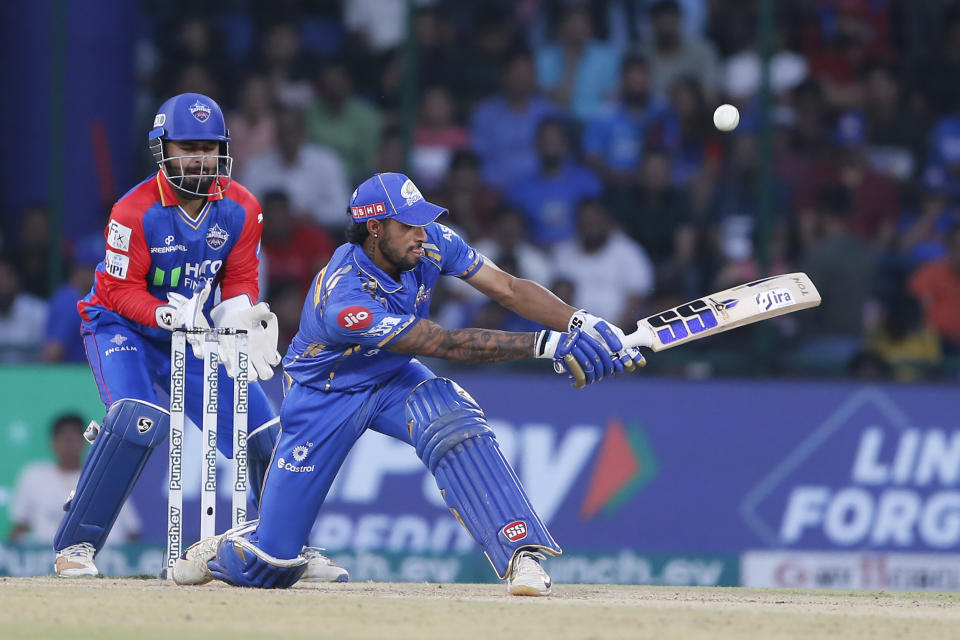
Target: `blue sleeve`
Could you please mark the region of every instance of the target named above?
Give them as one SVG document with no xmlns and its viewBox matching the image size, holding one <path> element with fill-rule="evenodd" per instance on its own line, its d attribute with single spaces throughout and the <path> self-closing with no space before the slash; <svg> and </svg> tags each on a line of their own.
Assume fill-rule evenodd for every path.
<svg viewBox="0 0 960 640">
<path fill-rule="evenodd" d="M 433 223 L 428 229 L 428 243 L 424 243 L 425 256 L 438 264 L 441 275 L 449 275 L 465 279 L 475 274 L 483 264 L 483 258 L 481 254 L 465 242 L 455 231 L 439 223 Z"/>
<path fill-rule="evenodd" d="M 363 293 L 331 299 L 323 308 L 322 321 L 327 334 L 339 345 L 360 345 L 365 348 L 374 347 L 383 347 L 397 338 L 411 328 L 418 318 L 412 314 L 393 313 L 387 310 L 382 303 Z"/>
<path fill-rule="evenodd" d="M 55 342 L 62 345 L 67 345 L 76 340 L 80 330 L 80 319 L 77 309 L 78 298 L 69 289 L 62 289 L 51 298 L 45 336 L 48 341 Z"/>
</svg>

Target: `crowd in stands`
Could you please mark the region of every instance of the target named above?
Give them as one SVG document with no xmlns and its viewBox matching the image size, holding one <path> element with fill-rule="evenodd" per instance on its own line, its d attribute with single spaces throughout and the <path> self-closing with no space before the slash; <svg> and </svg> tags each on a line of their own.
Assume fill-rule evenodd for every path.
<svg viewBox="0 0 960 640">
<path fill-rule="evenodd" d="M 264 206 L 263 294 L 280 316 L 282 348 L 295 332 L 306 287 L 342 239 L 352 187 L 376 171 L 406 171 L 430 200 L 451 210 L 447 223 L 506 271 L 539 281 L 569 302 L 630 328 L 636 319 L 701 295 L 770 274 L 806 270 L 824 296 L 822 307 L 693 347 L 687 353 L 719 349 L 742 354 L 767 373 L 829 373 L 904 380 L 957 376 L 960 339 L 960 4 L 946 1 L 914 3 L 885 0 L 787 0 L 775 2 L 769 83 L 762 82 L 757 0 L 414 1 L 407 32 L 407 0 L 213 1 L 185 14 L 178 3 L 144 3 L 149 25 L 137 54 L 141 88 L 136 121 L 147 123 L 165 97 L 188 90 L 214 96 L 227 112 L 235 177 L 252 190 Z M 23 211 L 22 231 L 0 263 L 0 360 L 83 360 L 63 328 L 72 299 L 88 288 L 95 247 L 75 246 L 62 289 L 51 291 L 44 208 Z M 515 330 L 535 328 L 455 282 L 434 293 L 433 315 L 446 326 L 478 326 Z M 712 128 L 711 112 L 724 101 L 740 107 L 740 127 L 728 134 Z M 144 151 L 143 175 L 153 170 Z M 768 84 L 770 110 L 761 109 Z"/>
</svg>

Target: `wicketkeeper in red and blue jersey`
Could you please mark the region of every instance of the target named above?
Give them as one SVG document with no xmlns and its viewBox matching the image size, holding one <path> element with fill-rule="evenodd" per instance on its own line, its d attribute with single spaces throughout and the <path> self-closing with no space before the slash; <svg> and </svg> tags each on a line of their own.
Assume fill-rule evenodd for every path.
<svg viewBox="0 0 960 640">
<path fill-rule="evenodd" d="M 258 303 L 258 256 L 263 220 L 260 204 L 248 190 L 231 178 L 230 137 L 219 105 L 207 96 L 188 92 L 171 98 L 158 110 L 147 140 L 160 169 L 127 193 L 113 206 L 106 231 L 106 254 L 97 267 L 93 289 L 78 305 L 87 357 L 107 412 L 90 452 L 55 539 L 57 576 L 97 575 L 94 560 L 153 449 L 167 439 L 170 413 L 159 403 L 155 387 L 169 388 L 171 331 L 178 328 L 229 327 L 248 331 L 249 421 L 248 450 L 249 485 L 257 502 L 279 430 L 279 419 L 256 380 L 270 378 L 279 360 L 276 317 L 265 303 Z M 237 364 L 233 342 L 224 339 L 219 350 L 224 369 L 220 371 L 218 449 L 232 458 L 232 384 L 227 375 L 235 375 Z M 196 424 L 201 424 L 202 361 L 188 357 L 186 375 L 186 415 Z M 195 356 L 201 357 L 200 338 L 190 337 Z M 330 567 L 337 579 L 344 579 L 346 571 Z M 219 288 L 220 303 L 210 295 Z"/>
</svg>

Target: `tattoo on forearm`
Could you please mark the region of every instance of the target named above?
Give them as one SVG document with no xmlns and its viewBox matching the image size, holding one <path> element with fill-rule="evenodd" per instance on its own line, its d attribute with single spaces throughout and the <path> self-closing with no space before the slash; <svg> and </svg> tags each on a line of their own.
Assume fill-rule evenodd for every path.
<svg viewBox="0 0 960 640">
<path fill-rule="evenodd" d="M 472 328 L 448 330 L 430 321 L 421 321 L 411 332 L 397 340 L 390 349 L 394 351 L 467 362 L 488 363 L 517 360 L 534 356 L 534 334 Z"/>
</svg>

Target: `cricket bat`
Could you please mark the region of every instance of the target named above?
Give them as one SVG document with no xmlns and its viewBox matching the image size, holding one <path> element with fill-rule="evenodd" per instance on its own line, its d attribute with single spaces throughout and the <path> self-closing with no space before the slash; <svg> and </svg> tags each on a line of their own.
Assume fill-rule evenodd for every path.
<svg viewBox="0 0 960 640">
<path fill-rule="evenodd" d="M 656 352 L 770 318 L 817 306 L 821 303 L 821 296 L 807 274 L 798 272 L 765 278 L 718 292 L 692 301 L 640 320 L 636 331 L 626 336 L 625 347 L 646 347 Z"/>
</svg>

